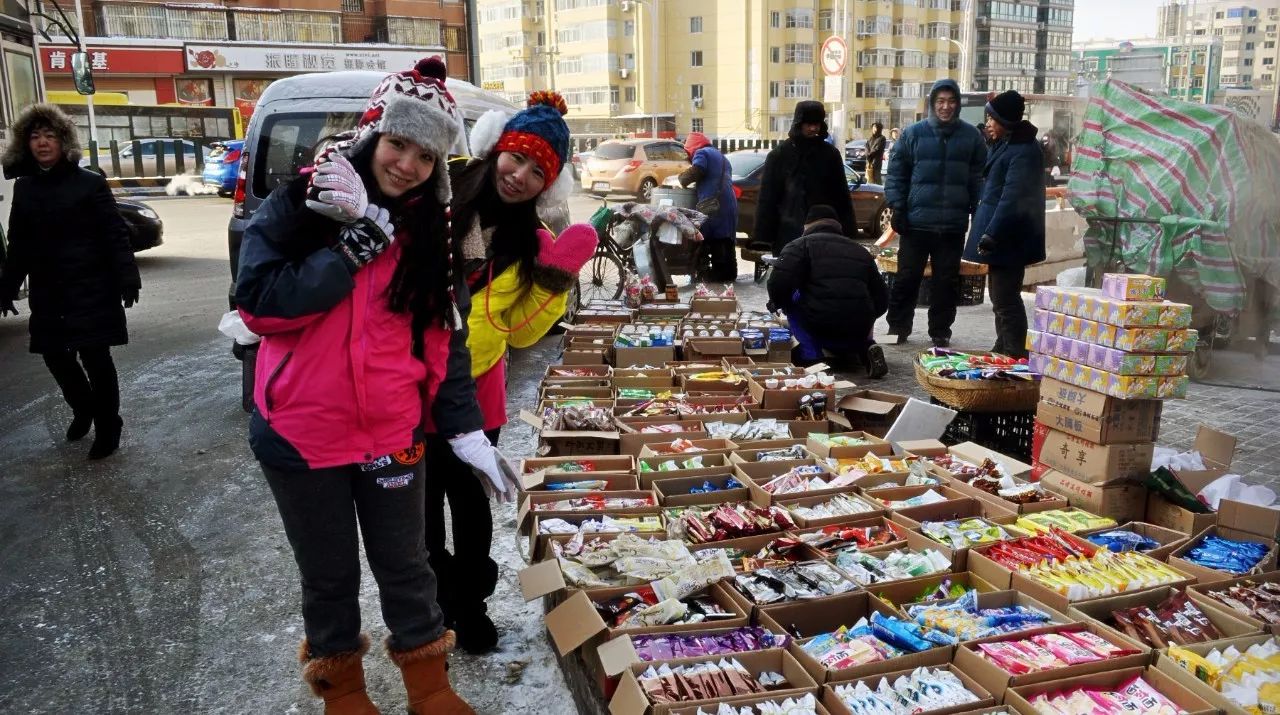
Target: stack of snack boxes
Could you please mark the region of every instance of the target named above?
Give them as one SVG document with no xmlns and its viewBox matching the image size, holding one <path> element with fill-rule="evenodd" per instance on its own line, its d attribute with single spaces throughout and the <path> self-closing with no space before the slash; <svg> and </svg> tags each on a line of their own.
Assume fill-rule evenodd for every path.
<svg viewBox="0 0 1280 715">
<path fill-rule="evenodd" d="M 1191 306 L 1165 301 L 1165 279 L 1143 275 L 1104 274 L 1102 289 L 1038 287 L 1032 327 L 1027 338 L 1031 367 L 1044 375 L 1033 441 L 1034 477 L 1046 482 L 1046 486 L 1066 495 L 1074 505 L 1122 520 L 1142 520 L 1145 507 L 1145 489 L 1137 483 L 1147 475 L 1158 431 L 1163 399 L 1185 397 L 1188 381 L 1186 368 L 1198 336 L 1191 328 Z"/>
<path fill-rule="evenodd" d="M 1069 512 L 1064 495 L 1047 489 L 1035 500 L 1025 499 L 1032 466 L 968 443 L 947 448 L 933 439 L 892 445 L 846 422 L 834 408 L 849 386 L 759 353 L 713 356 L 711 348 L 732 323 L 738 330 L 764 320 L 727 304 L 684 316 L 675 349 L 684 360 L 630 365 L 597 363 L 548 365 L 531 422 L 538 425 L 539 456 L 522 461 L 517 528 L 531 564 L 518 575 L 526 599 L 544 598 L 547 631 L 569 677 L 592 680 L 614 714 L 639 715 L 713 713 L 725 701 L 763 713 L 769 702 L 789 712 L 851 714 L 867 688 L 886 696 L 891 685 L 947 693 L 916 711 L 939 714 L 1022 713 L 1038 688 L 1122 687 L 1137 678 L 1188 714 L 1209 715 L 1210 706 L 1153 668 L 1151 651 L 1126 649 L 1111 656 L 1016 677 L 983 660 L 976 644 L 997 631 L 964 628 L 923 641 L 911 634 L 935 628 L 911 607 L 925 601 L 941 604 L 969 590 L 966 623 L 996 615 L 1039 614 L 1017 633 L 999 632 L 999 638 L 1086 632 L 1103 648 L 1124 647 L 1121 637 L 1097 626 L 1077 624 L 1067 610 L 1079 600 L 1047 590 L 1016 589 L 1013 572 L 974 553 L 1005 539 L 1026 535 L 1018 521 Z M 637 314 L 632 322 L 575 328 L 565 343 L 597 347 L 622 333 L 622 327 L 668 318 Z M 612 423 L 551 430 L 547 409 L 570 405 L 611 416 Z M 1009 494 L 984 490 L 972 473 L 992 470 Z M 791 474 L 820 479 L 793 491 L 778 487 Z M 710 338 L 704 349 L 689 350 L 688 338 Z M 671 399 L 683 401 L 675 413 L 662 407 Z M 846 628 L 879 651 L 858 646 Z M 1260 629 L 1238 627 L 1231 634 L 1257 633 Z"/>
</svg>

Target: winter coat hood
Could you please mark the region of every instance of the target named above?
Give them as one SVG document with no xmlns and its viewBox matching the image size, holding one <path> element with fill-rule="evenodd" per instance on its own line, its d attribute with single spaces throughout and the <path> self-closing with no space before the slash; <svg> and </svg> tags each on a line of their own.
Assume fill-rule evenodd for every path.
<svg viewBox="0 0 1280 715">
<path fill-rule="evenodd" d="M 15 178 L 36 173 L 38 166 L 30 152 L 28 141 L 32 130 L 38 126 L 47 126 L 53 130 L 62 145 L 64 158 L 72 165 L 78 165 L 81 158 L 80 140 L 73 120 L 54 104 L 41 103 L 29 106 L 20 112 L 10 129 L 10 140 L 0 157 L 0 162 L 6 178 Z"/>
<path fill-rule="evenodd" d="M 1022 120 L 1012 128 L 1008 135 L 1008 143 L 1017 144 L 1033 142 L 1037 141 L 1038 128 L 1026 120 Z"/>
<path fill-rule="evenodd" d="M 958 83 L 951 79 L 945 78 L 936 81 L 929 92 L 928 101 L 928 121 L 936 126 L 941 126 L 945 124 L 939 119 L 938 119 L 934 111 L 934 102 L 938 93 L 944 90 L 948 90 L 956 94 L 957 98 L 962 97 Z M 946 122 L 945 125 L 953 125 L 960 119 L 960 114 L 957 107 L 957 111 L 954 117 L 950 122 Z"/>
<path fill-rule="evenodd" d="M 684 144 L 684 148 L 691 159 L 699 149 L 712 145 L 707 136 L 701 132 L 691 132 L 687 137 Z"/>
<path fill-rule="evenodd" d="M 800 128 L 803 123 L 821 123 L 821 132 L 814 140 L 825 140 L 829 133 L 826 118 L 826 110 L 822 103 L 814 100 L 806 100 L 798 103 L 795 107 L 792 126 L 789 132 L 789 137 L 794 140 L 801 140 L 805 138 L 801 135 Z"/>
</svg>

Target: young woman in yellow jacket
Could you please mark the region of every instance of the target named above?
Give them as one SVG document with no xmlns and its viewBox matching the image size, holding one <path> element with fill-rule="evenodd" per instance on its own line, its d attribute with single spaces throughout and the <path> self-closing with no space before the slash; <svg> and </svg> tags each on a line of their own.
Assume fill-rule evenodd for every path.
<svg viewBox="0 0 1280 715">
<path fill-rule="evenodd" d="M 537 213 L 538 204 L 562 202 L 573 185 L 569 172 L 563 171 L 569 155 L 569 130 L 562 117 L 568 106 L 556 93 L 536 92 L 529 98 L 528 107 L 510 118 L 497 111 L 482 116 L 471 132 L 472 160 L 450 167 L 453 184 L 452 223 L 455 245 L 471 293 L 468 344 L 486 436 L 496 446 L 500 427 L 506 423 L 506 378 L 504 357 L 509 347 L 526 348 L 544 336 L 561 317 L 579 270 L 594 252 L 599 238 L 589 224 L 570 225 L 558 238 L 543 228 Z M 498 631 L 489 618 L 485 601 L 496 588 L 497 565 L 489 556 L 493 525 L 485 483 L 472 477 L 471 468 L 454 455 L 444 434 L 428 439 L 428 452 L 435 467 L 426 485 L 426 543 L 431 564 L 439 579 L 439 600 L 447 622 L 456 630 L 459 646 L 472 653 L 486 653 L 497 645 Z M 447 550 L 443 506 L 447 495 L 452 519 L 453 549 Z"/>
</svg>

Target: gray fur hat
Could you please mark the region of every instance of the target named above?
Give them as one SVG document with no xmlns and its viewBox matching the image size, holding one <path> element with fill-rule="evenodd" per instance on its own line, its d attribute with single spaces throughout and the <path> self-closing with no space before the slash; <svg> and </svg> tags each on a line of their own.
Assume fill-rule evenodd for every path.
<svg viewBox="0 0 1280 715">
<path fill-rule="evenodd" d="M 3 168 L 6 178 L 13 178 L 29 170 L 28 164 L 34 165 L 34 159 L 27 144 L 31 133 L 36 127 L 47 127 L 53 130 L 61 143 L 65 159 L 74 165 L 78 165 L 81 157 L 80 140 L 73 120 L 57 106 L 45 103 L 29 105 L 19 113 L 10 128 L 9 140 L 0 156 L 0 164 Z"/>
<path fill-rule="evenodd" d="M 446 73 L 444 63 L 436 57 L 422 59 L 410 70 L 388 75 L 373 92 L 356 128 L 356 133 L 349 149 L 337 147 L 351 157 L 361 151 L 380 134 L 392 134 L 407 138 L 435 154 L 440 166 L 438 172 L 437 196 L 442 203 L 448 203 L 452 197 L 448 173 L 443 167 L 459 134 L 461 123 L 455 100 L 445 87 Z"/>
</svg>

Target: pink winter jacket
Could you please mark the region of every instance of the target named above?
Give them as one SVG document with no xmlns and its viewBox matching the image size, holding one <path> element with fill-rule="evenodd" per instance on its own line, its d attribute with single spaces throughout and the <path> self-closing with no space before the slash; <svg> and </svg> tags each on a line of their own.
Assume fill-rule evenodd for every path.
<svg viewBox="0 0 1280 715">
<path fill-rule="evenodd" d="M 297 188 L 278 190 L 261 206 L 243 237 L 236 291 L 237 308 L 250 329 L 263 337 L 258 351 L 250 443 L 258 460 L 279 469 L 314 469 L 367 462 L 412 446 L 414 430 L 419 427 L 425 394 L 435 422 L 449 435 L 481 428 L 482 422 L 469 369 L 465 329 L 428 328 L 424 335 L 422 359 L 412 355 L 411 316 L 389 310 L 386 295 L 407 234 L 400 232 L 389 249 L 353 275 L 338 255 L 313 235 L 333 224 L 302 207 Z"/>
</svg>

